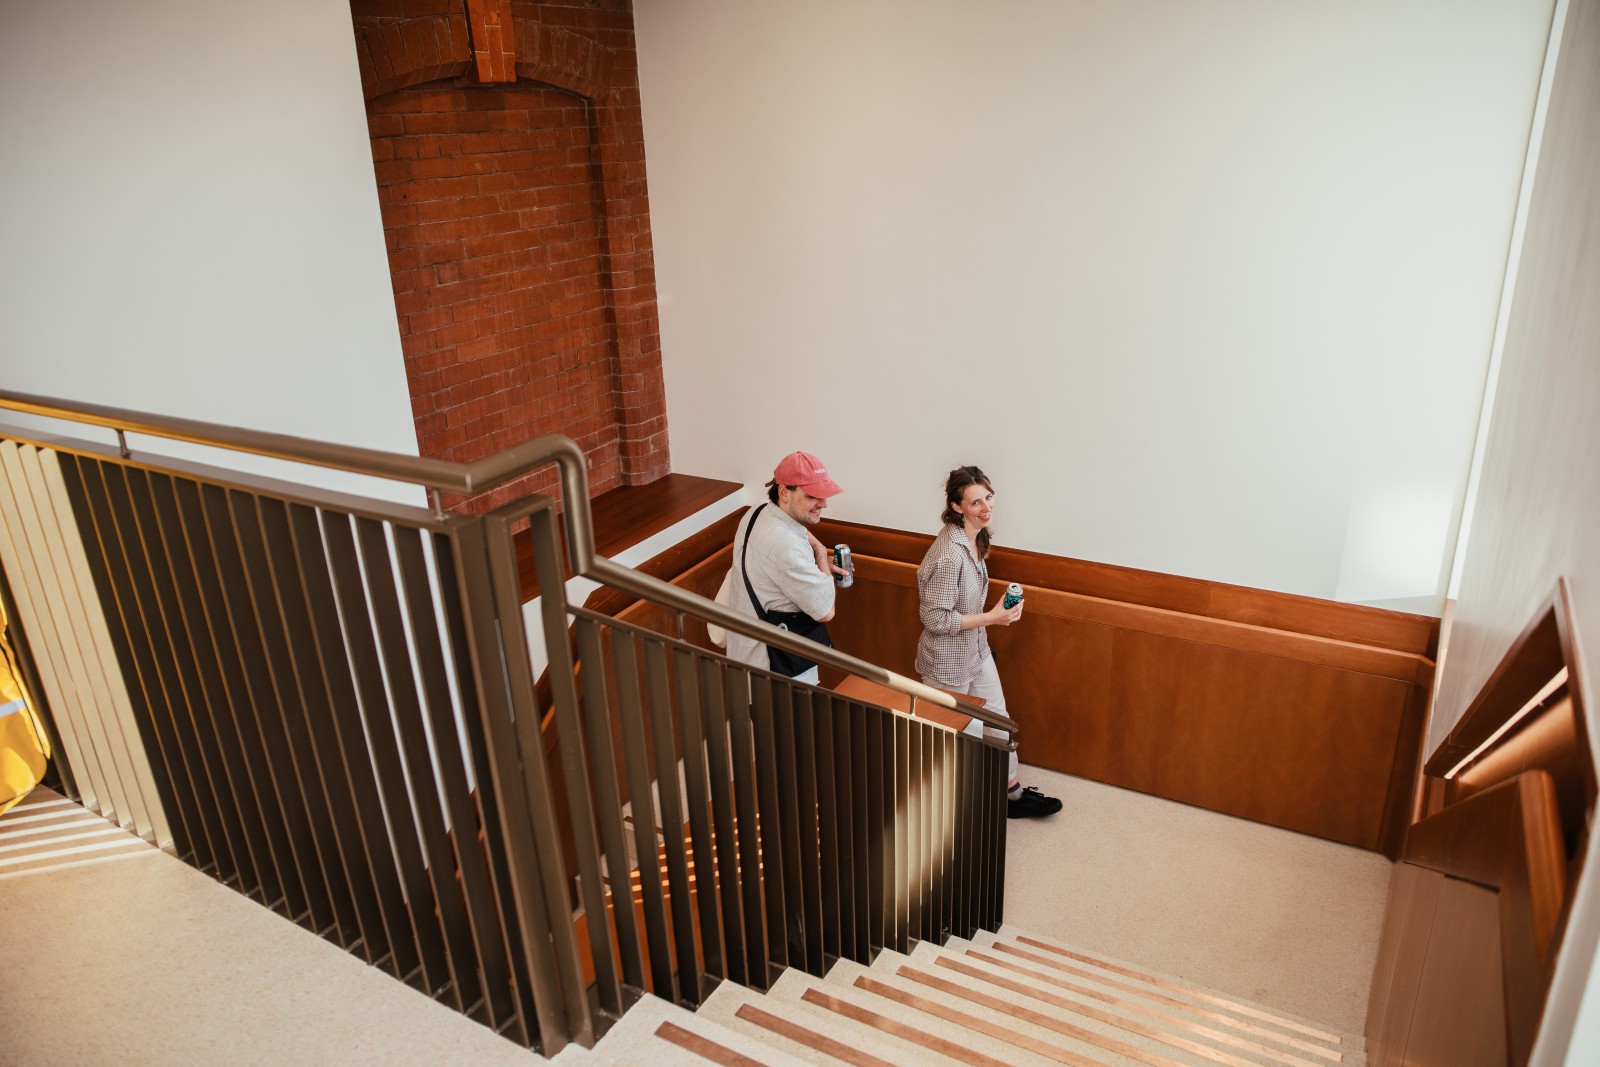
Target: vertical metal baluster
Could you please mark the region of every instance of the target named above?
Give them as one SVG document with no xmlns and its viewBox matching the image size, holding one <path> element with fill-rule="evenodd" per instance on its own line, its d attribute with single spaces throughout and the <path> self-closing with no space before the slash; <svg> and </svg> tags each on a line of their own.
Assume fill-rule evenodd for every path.
<svg viewBox="0 0 1600 1067">
<path fill-rule="evenodd" d="M 798 787 L 797 808 L 799 831 L 801 888 L 799 897 L 804 909 L 805 925 L 806 971 L 819 977 L 825 975 L 828 968 L 825 945 L 819 824 L 818 772 L 813 695 L 811 689 L 789 684 L 793 713 Z"/>
<path fill-rule="evenodd" d="M 344 646 L 355 693 L 355 705 L 347 712 L 360 714 L 360 757 L 369 764 L 387 830 L 382 841 L 386 871 L 395 876 L 378 882 L 384 902 L 384 920 L 389 938 L 390 968 L 403 983 L 421 980 L 422 957 L 416 934 L 416 901 L 409 895 L 414 872 L 421 864 L 421 853 L 415 836 L 396 832 L 400 818 L 410 822 L 411 806 L 395 743 L 386 689 L 358 554 L 352 517 L 328 512 L 323 519 L 322 532 L 333 568 L 333 589 L 344 633 Z"/>
<path fill-rule="evenodd" d="M 989 928 L 993 890 L 994 826 L 994 806 L 992 796 L 995 786 L 995 767 L 999 750 L 985 744 L 979 764 L 980 781 L 979 814 L 979 850 L 978 869 L 980 873 L 980 889 L 977 902 L 978 909 L 977 926 L 985 929 Z"/>
<path fill-rule="evenodd" d="M 923 722 L 919 731 L 922 737 L 921 761 L 922 831 L 920 844 L 923 873 L 919 895 L 922 903 L 922 937 L 936 944 L 941 943 L 938 911 L 934 905 L 934 887 L 937 876 L 938 851 L 934 840 L 939 813 L 933 773 L 934 756 L 939 728 Z"/>
<path fill-rule="evenodd" d="M 339 942 L 349 948 L 358 934 L 355 907 L 339 850 L 335 818 L 316 759 L 316 743 L 310 730 L 310 716 L 302 694 L 305 684 L 290 653 L 286 623 L 268 555 L 267 535 L 263 531 L 259 497 L 232 489 L 227 494 L 256 623 L 275 690 L 278 711 L 288 745 L 288 755 L 295 769 L 305 803 L 305 814 L 321 871 L 320 902 L 330 907 L 326 925 L 319 931 L 325 936 L 336 934 Z M 317 911 L 318 898 L 313 896 L 313 913 Z"/>
<path fill-rule="evenodd" d="M 47 695 L 55 694 L 72 756 L 78 763 L 86 807 L 121 824 L 130 822 L 130 809 L 99 708 L 86 679 L 80 681 L 77 635 L 62 606 L 63 599 L 51 553 L 58 539 L 46 532 L 28 472 L 38 470 L 37 450 L 31 446 L 0 442 L 0 545 L 5 551 L 6 565 L 17 584 L 21 613 L 18 624 L 31 628 L 40 657 L 38 664 Z"/>
<path fill-rule="evenodd" d="M 697 911 L 705 972 L 718 977 L 728 977 L 723 952 L 717 901 L 717 872 L 710 824 L 702 708 L 694 656 L 679 648 L 674 658 L 679 700 L 678 704 L 683 742 L 683 761 L 691 839 L 694 861 Z M 705 991 L 699 989 L 695 996 L 696 1004 Z"/>
<path fill-rule="evenodd" d="M 384 816 L 377 771 L 362 721 L 354 674 L 353 650 L 348 646 L 340 624 L 339 602 L 334 590 L 332 566 L 315 510 L 301 504 L 289 507 L 290 541 L 284 548 L 292 550 L 307 603 L 302 641 L 308 669 L 314 661 L 324 687 L 313 698 L 314 714 L 325 721 L 322 760 L 329 765 L 329 775 L 344 782 L 342 803 L 350 805 L 340 836 L 348 848 L 359 849 L 365 936 L 374 961 L 397 970 L 396 942 L 410 942 L 414 934 Z M 348 540 L 348 515 L 329 512 L 328 524 L 340 526 Z M 344 559 L 348 583 L 355 564 L 352 557 Z M 362 625 L 364 618 L 350 617 L 351 627 Z M 406 830 L 403 824 L 395 826 L 397 833 Z M 398 957 L 411 959 L 407 951 Z"/>
<path fill-rule="evenodd" d="M 40 561 L 46 569 L 53 570 L 57 599 L 51 612 L 66 623 L 62 634 L 74 664 L 75 684 L 87 715 L 104 736 L 109 770 L 126 806 L 117 811 L 117 822 L 142 836 L 153 838 L 153 815 L 160 810 L 149 784 L 145 754 L 137 738 L 130 738 L 124 726 L 121 679 L 108 674 L 98 638 L 91 627 L 91 612 L 84 600 L 91 594 L 81 587 L 77 551 L 82 551 L 81 542 L 73 543 L 78 524 L 63 522 L 62 508 L 70 509 L 54 451 L 42 448 L 27 451 L 30 458 L 22 464 L 33 503 L 33 521 L 46 538 Z"/>
<path fill-rule="evenodd" d="M 320 933 L 331 922 L 332 910 L 300 779 L 301 769 L 285 727 L 273 669 L 252 604 L 242 551 L 225 491 L 221 486 L 199 484 L 196 515 L 191 516 L 196 544 L 203 532 L 222 595 L 219 615 L 226 620 L 223 643 L 228 669 L 236 669 L 251 713 L 245 735 L 251 746 L 259 746 L 289 854 L 284 886 L 289 916 L 300 924 Z"/>
<path fill-rule="evenodd" d="M 424 728 L 411 651 L 402 627 L 391 553 L 383 525 L 374 519 L 356 518 L 356 531 L 379 648 L 388 681 L 387 722 L 369 722 L 369 733 L 381 765 L 409 782 L 409 807 L 391 814 L 397 821 L 395 841 L 428 991 L 437 997 L 443 994 L 459 1008 L 464 1008 L 455 957 L 447 951 L 444 923 L 459 920 L 459 900 L 430 750 Z M 274 511 L 263 512 L 276 520 Z"/>
<path fill-rule="evenodd" d="M 557 746 L 568 808 L 569 827 L 577 864 L 599 1009 L 606 1016 L 617 1019 L 625 1008 L 606 911 L 591 790 L 591 775 L 567 630 L 568 622 L 565 600 L 565 572 L 559 553 L 559 539 L 553 511 L 548 509 L 530 517 L 553 704 Z M 509 520 L 492 515 L 485 520 L 491 554 L 491 568 L 502 596 L 520 588 Z M 525 769 L 542 762 L 543 746 L 538 722 L 527 723 L 518 718 L 518 729 Z M 501 601 L 502 629 L 514 613 L 520 620 L 520 592 Z M 513 669 L 532 675 L 524 654 Z M 527 713 L 538 708 L 529 688 Z M 591 1028 L 600 1021 L 584 1012 Z M 517 653 L 508 647 L 508 657 Z"/>
<path fill-rule="evenodd" d="M 772 694 L 774 715 L 773 726 L 777 766 L 777 798 L 780 805 L 777 822 L 781 835 L 785 910 L 780 934 L 786 941 L 786 955 L 790 966 L 807 969 L 808 922 L 809 910 L 806 901 L 806 868 L 803 864 L 803 840 L 801 834 L 801 796 L 798 737 L 794 707 L 797 690 L 789 683 L 764 674 L 753 674 Z"/>
<path fill-rule="evenodd" d="M 965 770 L 966 783 L 963 796 L 966 850 L 966 926 L 969 931 L 975 931 L 980 927 L 984 879 L 982 845 L 984 823 L 989 818 L 984 797 L 984 747 L 981 742 L 971 740 L 965 746 L 966 763 Z"/>
<path fill-rule="evenodd" d="M 503 593 L 492 576 L 484 521 L 476 518 L 455 526 L 453 560 L 461 610 L 454 639 L 471 663 L 471 671 L 460 675 L 477 698 L 480 730 L 468 733 L 479 774 L 479 799 L 509 961 L 518 988 L 513 1003 L 528 1043 L 550 1058 L 570 1041 L 575 1025 L 587 1026 L 588 1005 L 570 922 L 551 923 L 552 909 L 570 914 L 566 896 L 566 875 L 560 852 L 543 853 L 525 783 L 513 707 L 515 700 L 501 627 Z M 520 589 L 508 598 L 519 612 Z M 547 892 L 557 900 L 547 903 Z"/>
<path fill-rule="evenodd" d="M 477 1004 L 486 1020 L 509 1014 L 503 987 L 499 992 L 499 1006 L 489 992 L 485 967 L 494 954 L 494 945 L 484 920 L 488 889 L 484 884 L 485 868 L 476 835 L 477 815 L 467 805 L 469 793 L 462 749 L 449 691 L 437 620 L 435 595 L 428 579 L 421 530 L 396 524 L 391 529 L 422 694 L 425 720 L 432 738 L 432 754 L 439 779 L 444 834 L 440 856 L 431 863 L 442 876 L 434 879 L 435 895 L 440 907 L 440 922 L 463 1010 L 471 1012 Z M 325 561 L 321 568 L 310 566 L 304 572 L 326 578 Z M 312 552 L 320 552 L 321 542 L 306 542 Z M 504 975 L 497 975 L 493 984 L 503 984 Z M 314 524 L 308 524 L 305 531 L 309 539 Z"/>
<path fill-rule="evenodd" d="M 894 901 L 895 951 L 908 954 L 911 948 L 910 861 L 909 841 L 912 824 L 910 817 L 912 778 L 910 759 L 910 722 L 908 718 L 896 715 L 893 720 L 895 764 L 894 861 Z"/>
<path fill-rule="evenodd" d="M 663 885 L 665 878 L 659 856 L 645 721 L 646 715 L 640 683 L 637 640 L 631 632 L 619 629 L 612 633 L 612 651 L 616 668 L 617 694 L 628 788 L 633 815 L 635 849 L 637 853 L 641 901 L 650 969 L 648 990 L 668 1001 L 677 999 L 669 946 L 668 923 Z"/>
<path fill-rule="evenodd" d="M 731 748 L 730 771 L 734 783 L 740 878 L 746 943 L 747 984 L 758 989 L 766 989 L 769 981 L 761 899 L 762 871 L 759 840 L 766 830 L 759 823 L 756 798 L 757 765 L 750 713 L 750 681 L 748 673 L 741 668 L 730 667 L 727 672 L 727 693 Z"/>
<path fill-rule="evenodd" d="M 938 778 L 939 796 L 939 882 L 934 888 L 934 895 L 939 903 L 939 942 L 949 941 L 954 926 L 950 896 L 955 878 L 955 734 L 945 729 L 938 734 L 939 744 Z"/>
<path fill-rule="evenodd" d="M 177 778 L 186 774 L 175 739 L 170 736 L 171 716 L 152 660 L 148 637 L 143 633 L 139 609 L 105 493 L 105 485 L 98 461 L 63 454 L 60 458 L 65 481 L 105 611 L 107 623 L 152 770 L 153 779 L 173 837 L 173 849 L 181 859 L 202 866 L 196 855 L 196 840 L 204 847 L 204 831 L 192 806 L 192 785 Z M 53 722 L 48 724 L 56 765 L 68 795 L 78 797 L 78 786 Z M 43 701 L 43 686 L 26 659 L 22 664 L 30 691 L 38 701 Z M 15 601 L 7 600 L 8 618 L 17 619 Z"/>
<path fill-rule="evenodd" d="M 599 920 L 588 925 L 589 949 L 600 1016 L 596 1014 L 580 972 L 575 917 L 564 868 L 560 831 L 555 821 L 553 789 L 547 764 L 540 712 L 522 613 L 520 578 L 512 541 L 512 519 L 492 514 L 482 520 L 503 665 L 511 696 L 507 712 L 513 723 L 521 769 L 520 802 L 528 807 L 540 872 L 544 880 L 545 923 L 556 944 L 571 1040 L 588 1047 L 597 1039 L 606 1014 L 619 1015 L 622 997 L 607 923 Z M 589 793 L 571 652 L 567 641 L 564 573 L 551 505 L 530 516 L 546 647 L 549 659 L 557 738 L 585 915 L 603 916 L 605 912 Z"/>
<path fill-rule="evenodd" d="M 830 966 L 835 959 L 848 957 L 849 953 L 843 939 L 848 923 L 846 914 L 848 894 L 843 891 L 842 861 L 846 831 L 842 824 L 841 786 L 836 765 L 834 700 L 822 691 L 812 692 L 814 743 L 817 788 L 817 814 L 823 938 L 825 966 Z"/>
<path fill-rule="evenodd" d="M 674 730 L 667 648 L 658 641 L 645 639 L 643 643 L 645 658 L 644 663 L 649 695 L 657 796 L 661 815 L 661 830 L 668 874 L 677 979 L 677 998 L 680 1003 L 698 1004 L 700 997 L 700 972 L 692 902 L 694 890 L 688 873 L 684 829 L 686 820 L 680 802 L 680 779 L 677 735 Z"/>
<path fill-rule="evenodd" d="M 971 932 L 968 909 L 970 898 L 971 869 L 968 853 L 970 839 L 969 826 L 975 797 L 969 786 L 968 760 L 972 743 L 970 737 L 960 736 L 957 740 L 955 751 L 954 855 L 955 877 L 953 881 L 952 920 L 952 934 L 970 940 Z"/>
<path fill-rule="evenodd" d="M 28 547 L 28 539 L 18 516 L 12 512 L 8 498 L 11 494 L 10 479 L 0 465 L 0 567 L 16 586 L 9 592 L 16 597 L 15 610 L 7 615 L 18 634 L 31 630 L 34 661 L 28 666 L 35 683 L 29 687 L 37 701 L 49 700 L 55 679 L 60 676 L 55 664 L 57 638 L 47 620 L 35 617 L 33 605 L 43 595 Z M 64 706 L 58 708 L 60 733 L 66 747 L 53 747 L 57 762 L 64 766 L 70 762 L 75 766 L 77 791 L 71 797 L 90 810 L 99 810 L 97 776 L 92 765 L 92 755 L 83 747 L 90 744 L 87 736 L 80 742 L 79 731 L 87 732 L 87 726 L 78 721 L 76 702 L 63 699 Z M 12 442 L 0 438 L 0 456 L 15 449 Z"/>
<path fill-rule="evenodd" d="M 173 482 L 180 530 L 194 565 L 194 576 L 203 611 L 204 626 L 209 636 L 216 669 L 238 728 L 238 740 L 246 755 L 245 763 L 282 894 L 281 911 L 292 919 L 306 913 L 307 899 L 289 826 L 286 822 L 274 759 L 262 740 L 261 709 L 253 697 L 235 639 L 229 601 L 233 594 L 222 578 L 210 528 L 202 506 L 202 487 L 194 481 L 182 479 Z"/>
<path fill-rule="evenodd" d="M 768 966 L 763 981 L 768 983 L 789 964 L 787 929 L 786 879 L 789 868 L 783 840 L 777 736 L 772 685 L 767 677 L 745 672 L 752 697 L 750 716 L 754 747 L 760 844 L 761 881 L 758 889 L 764 901 Z"/>
<path fill-rule="evenodd" d="M 1005 838 L 1010 822 L 1006 821 L 1006 788 L 1010 767 L 1006 753 L 1002 752 L 998 761 L 998 775 L 1000 779 L 995 790 L 995 892 L 994 913 L 989 917 L 990 929 L 999 929 L 1005 918 Z"/>
<path fill-rule="evenodd" d="M 717 872 L 717 883 L 724 938 L 724 958 L 728 978 L 746 987 L 751 984 L 747 966 L 737 845 L 740 829 L 733 820 L 732 774 L 728 752 L 728 724 L 725 709 L 723 671 L 715 659 L 696 657 L 699 661 L 705 725 L 705 744 Z"/>
<path fill-rule="evenodd" d="M 865 817 L 867 834 L 868 946 L 873 955 L 891 943 L 885 931 L 886 920 L 891 913 L 892 901 L 885 891 L 886 884 L 892 884 L 892 853 L 893 843 L 892 812 L 893 782 L 892 752 L 886 753 L 884 742 L 885 713 L 876 707 L 863 707 L 866 738 L 862 778 L 866 792 Z"/>
<path fill-rule="evenodd" d="M 460 799 L 451 809 L 460 866 L 482 967 L 482 982 L 491 1026 L 527 1046 L 540 1041 L 531 1022 L 532 985 L 525 956 L 511 947 L 521 938 L 508 863 L 503 816 L 495 800 L 494 777 L 484 725 L 484 701 L 477 680 L 477 656 L 458 570 L 462 551 L 458 540 L 462 523 L 452 520 L 433 535 L 434 572 L 461 712 L 458 730 L 463 734 L 475 788 L 468 794 L 466 781 L 460 782 Z M 458 727 L 447 703 L 435 704 L 430 696 L 430 705 L 435 707 L 435 733 L 440 736 Z M 480 542 L 477 557 L 485 572 L 486 563 Z"/>
<path fill-rule="evenodd" d="M 871 893 L 871 863 L 869 782 L 867 732 L 868 709 L 858 702 L 841 703 L 841 707 L 849 722 L 852 817 L 848 820 L 853 846 L 852 876 L 855 923 L 855 961 L 869 965 L 874 955 L 871 925 L 872 900 Z"/>
<path fill-rule="evenodd" d="M 908 721 L 908 750 L 907 860 L 908 936 L 916 941 L 927 938 L 924 923 L 925 859 L 925 839 L 926 797 L 924 790 L 923 723 L 914 719 Z"/>
<path fill-rule="evenodd" d="M 637 990 L 645 989 L 642 952 L 633 905 L 631 878 L 621 816 L 622 801 L 607 693 L 607 671 L 600 629 L 592 620 L 582 618 L 575 621 L 583 683 L 582 705 L 586 713 L 589 746 L 592 762 L 596 816 L 605 850 L 606 868 L 611 886 L 612 916 L 623 980 Z"/>
<path fill-rule="evenodd" d="M 196 789 L 195 801 L 207 832 L 212 869 L 217 880 L 236 886 L 241 885 L 235 854 L 235 843 L 228 824 L 226 791 L 221 782 L 220 758 L 196 721 L 192 695 L 180 670 L 174 640 L 152 562 L 151 537 L 135 506 L 131 484 L 144 478 L 143 472 L 108 467 L 105 472 L 109 500 L 122 541 L 139 604 L 144 636 L 148 638 L 172 720 L 172 734 L 182 749 Z"/>
</svg>

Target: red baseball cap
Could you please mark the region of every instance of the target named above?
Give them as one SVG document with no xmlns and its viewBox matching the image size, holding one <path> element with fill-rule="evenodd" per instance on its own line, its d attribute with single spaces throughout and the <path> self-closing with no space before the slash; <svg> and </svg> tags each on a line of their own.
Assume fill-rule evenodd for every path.
<svg viewBox="0 0 1600 1067">
<path fill-rule="evenodd" d="M 768 485 L 794 486 L 805 489 L 810 495 L 818 497 L 830 497 L 843 491 L 839 485 L 831 480 L 823 462 L 814 455 L 803 451 L 796 451 L 783 458 L 775 469 L 773 479 Z"/>
</svg>

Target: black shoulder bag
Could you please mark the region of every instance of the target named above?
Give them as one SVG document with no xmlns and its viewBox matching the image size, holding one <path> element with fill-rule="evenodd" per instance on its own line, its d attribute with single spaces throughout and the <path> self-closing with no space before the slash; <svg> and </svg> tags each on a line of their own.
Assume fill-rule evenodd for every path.
<svg viewBox="0 0 1600 1067">
<path fill-rule="evenodd" d="M 763 608 L 755 593 L 747 572 L 748 541 L 752 533 L 756 519 L 767 504 L 762 504 L 753 511 L 745 532 L 740 561 L 741 574 L 748 594 L 758 617 L 763 621 L 831 648 L 832 642 L 825 623 L 820 622 L 803 612 L 769 611 Z M 767 644 L 769 665 L 772 672 L 788 677 L 796 677 L 817 666 L 817 662 L 794 653 Z"/>
</svg>

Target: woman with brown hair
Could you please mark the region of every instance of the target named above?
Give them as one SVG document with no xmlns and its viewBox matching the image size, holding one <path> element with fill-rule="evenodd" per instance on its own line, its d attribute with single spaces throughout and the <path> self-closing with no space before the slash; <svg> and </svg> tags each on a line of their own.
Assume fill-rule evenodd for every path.
<svg viewBox="0 0 1600 1067">
<path fill-rule="evenodd" d="M 987 610 L 982 609 L 988 584 L 986 558 L 990 550 L 994 492 L 988 477 L 977 466 L 963 466 L 951 471 L 947 479 L 941 529 L 919 566 L 917 577 L 922 627 L 915 666 L 925 684 L 982 699 L 986 709 L 1007 716 L 1004 694 L 985 631 L 990 626 L 1008 626 L 1021 619 L 1023 602 L 1006 608 L 1003 595 Z M 1016 752 L 1011 753 L 1008 787 L 1008 818 L 1047 816 L 1061 810 L 1061 802 L 1019 782 Z"/>
</svg>

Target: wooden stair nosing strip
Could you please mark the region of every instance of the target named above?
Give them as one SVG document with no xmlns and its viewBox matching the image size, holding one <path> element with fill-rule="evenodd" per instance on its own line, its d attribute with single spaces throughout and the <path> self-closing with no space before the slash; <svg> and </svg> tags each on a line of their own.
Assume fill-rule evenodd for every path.
<svg viewBox="0 0 1600 1067">
<path fill-rule="evenodd" d="M 938 975 L 902 964 L 895 973 L 899 977 L 916 982 L 999 1013 L 1076 1039 L 1155 1067 L 1187 1067 L 1176 1060 L 1162 1054 L 1143 1049 L 1112 1037 L 1079 1027 L 1034 1010 L 950 981 Z"/>
<path fill-rule="evenodd" d="M 734 1012 L 735 1016 L 810 1049 L 858 1067 L 896 1067 L 892 1063 L 770 1013 L 750 1003 L 744 1003 Z"/>
<path fill-rule="evenodd" d="M 1255 1062 L 1141 1022 L 1093 1007 L 1050 992 L 1032 987 L 1025 983 L 987 972 L 955 959 L 940 957 L 935 963 L 960 974 L 1042 1002 L 1063 1010 L 1230 1067 L 1260 1067 Z M 1290 1056 L 1288 1062 L 1306 1067 L 1315 1067 L 1306 1061 Z"/>
<path fill-rule="evenodd" d="M 1080 977 L 1104 986 L 1124 991 L 1138 997 L 1180 1010 L 1230 1028 L 1278 1042 L 1302 1051 L 1338 1062 L 1342 1061 L 1343 1053 L 1285 1033 L 1242 1020 L 1178 999 L 1020 949 L 1013 945 L 996 941 L 991 947 L 1024 960 Z M 969 950 L 969 954 L 978 955 L 977 951 Z"/>
<path fill-rule="evenodd" d="M 1161 1020 L 1157 1025 L 1167 1025 L 1194 1033 L 1213 1041 L 1269 1058 L 1292 1067 L 1325 1067 L 1284 1050 L 1232 1034 L 1156 1009 L 1043 974 L 977 950 L 966 950 L 965 956 L 1008 971 L 1061 988 L 1080 996 L 1100 1001 L 1116 1008 Z M 1316 1050 L 1325 1059 L 1341 1063 L 1343 1054 L 1326 1050 Z M 959 970 L 947 955 L 935 961 L 940 965 Z"/>
<path fill-rule="evenodd" d="M 948 1039 L 916 1029 L 898 1020 L 893 1019 L 817 989 L 808 987 L 801 995 L 802 1000 L 888 1034 L 922 1046 L 930 1050 L 975 1067 L 1010 1067 L 1009 1062 L 962 1046 Z"/>
<path fill-rule="evenodd" d="M 767 1067 L 762 1062 L 720 1044 L 670 1021 L 664 1021 L 654 1030 L 654 1036 L 669 1042 L 724 1067 Z"/>
<path fill-rule="evenodd" d="M 867 975 L 859 975 L 852 984 L 856 987 L 935 1017 L 964 1027 L 1072 1067 L 1107 1067 L 1103 1063 L 1030 1036 L 992 1021 L 959 1010 L 899 988 Z M 1174 1061 L 1155 1062 L 1152 1067 L 1184 1067 Z"/>
<path fill-rule="evenodd" d="M 1297 1021 L 1238 1001 L 1208 993 L 1190 986 L 1156 977 L 1119 965 L 1067 949 L 1024 935 L 1017 935 L 1015 941 L 1062 955 L 1099 968 L 1183 994 L 1314 1036 L 1331 1044 L 1343 1044 L 1342 1036 L 1301 1023 Z"/>
</svg>

